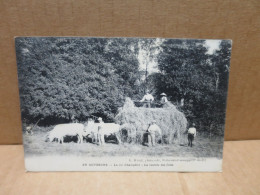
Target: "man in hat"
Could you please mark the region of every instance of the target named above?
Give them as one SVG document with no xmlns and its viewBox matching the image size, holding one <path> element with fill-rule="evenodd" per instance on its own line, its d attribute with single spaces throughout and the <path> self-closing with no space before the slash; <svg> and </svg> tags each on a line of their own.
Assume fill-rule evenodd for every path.
<svg viewBox="0 0 260 195">
<path fill-rule="evenodd" d="M 167 104 L 168 100 L 165 93 L 163 93 L 159 94 L 161 95 L 161 98 L 160 101 L 162 107 L 166 102 Z"/>
<path fill-rule="evenodd" d="M 151 106 L 151 102 L 155 101 L 154 100 L 154 97 L 150 94 L 148 90 L 147 90 L 145 95 L 143 97 L 141 101 L 140 99 L 140 102 L 144 102 L 143 107 L 150 108 Z"/>
<path fill-rule="evenodd" d="M 196 130 L 194 122 L 192 125 L 188 130 L 188 146 L 192 147 L 192 143 L 194 139 L 194 138 L 196 135 Z"/>
<path fill-rule="evenodd" d="M 99 145 L 101 145 L 105 144 L 104 136 L 104 132 L 102 131 L 104 131 L 103 127 L 104 123 L 101 117 L 98 118 L 98 124 L 99 122 L 98 127 L 97 137 Z"/>
<path fill-rule="evenodd" d="M 161 138 L 161 130 L 159 126 L 157 125 L 155 120 L 153 120 L 150 125 L 147 131 L 148 133 L 148 146 L 155 146 L 155 141 L 156 133 L 160 135 Z"/>
</svg>

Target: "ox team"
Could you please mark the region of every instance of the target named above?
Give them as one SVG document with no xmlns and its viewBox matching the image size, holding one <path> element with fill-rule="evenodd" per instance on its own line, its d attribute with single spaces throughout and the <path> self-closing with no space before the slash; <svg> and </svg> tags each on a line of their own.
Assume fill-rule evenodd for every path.
<svg viewBox="0 0 260 195">
<path fill-rule="evenodd" d="M 82 124 L 75 123 L 71 124 L 64 124 L 56 125 L 52 131 L 50 131 L 47 137 L 47 140 L 51 142 L 56 140 L 60 143 L 63 143 L 66 136 L 77 136 L 78 140 L 78 143 L 83 143 L 83 139 L 90 136 L 92 140 L 92 143 L 95 143 L 99 145 L 105 145 L 105 136 L 109 136 L 112 135 L 116 137 L 118 143 L 120 144 L 121 142 L 119 134 L 120 134 L 120 125 L 113 123 L 104 123 L 101 117 L 97 118 L 98 122 L 96 124 L 92 118 L 89 119 L 87 125 L 85 126 Z M 156 142 L 156 135 L 162 140 L 162 135 L 160 127 L 156 124 L 156 120 L 153 120 L 149 125 L 144 135 L 147 135 L 148 141 L 146 145 L 144 140 L 142 144 L 149 146 L 155 146 Z M 151 107 L 151 103 L 154 101 L 154 97 L 147 90 L 146 93 L 140 102 L 144 103 L 143 106 L 149 108 Z M 194 122 L 188 130 L 188 146 L 192 147 L 192 143 L 196 134 L 196 130 Z M 162 106 L 168 102 L 165 92 L 161 94 L 160 106 Z"/>
</svg>

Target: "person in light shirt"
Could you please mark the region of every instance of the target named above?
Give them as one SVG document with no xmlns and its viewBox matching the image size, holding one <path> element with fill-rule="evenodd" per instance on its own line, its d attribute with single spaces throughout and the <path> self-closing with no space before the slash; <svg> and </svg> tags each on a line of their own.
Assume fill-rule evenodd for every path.
<svg viewBox="0 0 260 195">
<path fill-rule="evenodd" d="M 104 123 L 101 117 L 99 117 L 98 119 L 99 125 L 98 123 L 98 128 L 97 137 L 99 145 L 104 145 L 105 143 L 104 137 L 104 133 L 103 130 L 104 132 L 103 125 Z"/>
<path fill-rule="evenodd" d="M 192 125 L 188 130 L 188 146 L 192 147 L 192 143 L 194 139 L 194 138 L 196 135 L 196 130 L 194 122 Z"/>
<path fill-rule="evenodd" d="M 160 135 L 161 137 L 161 130 L 159 126 L 157 125 L 155 120 L 153 120 L 147 131 L 148 133 L 148 146 L 155 146 L 155 141 L 156 133 Z"/>
<path fill-rule="evenodd" d="M 150 108 L 151 106 L 151 102 L 155 101 L 154 100 L 154 98 L 149 92 L 148 90 L 144 96 L 143 97 L 141 101 L 140 99 L 140 102 L 144 102 L 144 103 L 143 107 Z"/>
</svg>

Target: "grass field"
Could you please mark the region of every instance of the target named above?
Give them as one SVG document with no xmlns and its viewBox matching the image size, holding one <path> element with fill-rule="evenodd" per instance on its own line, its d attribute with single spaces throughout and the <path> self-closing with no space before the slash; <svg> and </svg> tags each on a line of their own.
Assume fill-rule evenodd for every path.
<svg viewBox="0 0 260 195">
<path fill-rule="evenodd" d="M 100 146 L 90 143 L 84 143 L 80 144 L 73 142 L 66 143 L 62 144 L 55 142 L 45 142 L 46 136 L 48 131 L 52 129 L 52 127 L 42 128 L 44 127 L 37 127 L 33 135 L 28 135 L 24 133 L 23 137 L 24 139 L 24 145 L 26 156 L 33 156 L 56 155 L 65 155 L 86 156 L 98 157 L 103 156 L 162 156 L 185 157 L 211 157 L 222 158 L 222 139 L 218 137 L 209 139 L 199 135 L 195 138 L 193 147 L 188 147 L 186 143 L 183 147 L 178 144 L 164 145 L 159 144 L 153 147 L 149 147 L 141 145 L 124 143 L 119 145 L 114 143 L 108 143 L 102 146 Z"/>
</svg>

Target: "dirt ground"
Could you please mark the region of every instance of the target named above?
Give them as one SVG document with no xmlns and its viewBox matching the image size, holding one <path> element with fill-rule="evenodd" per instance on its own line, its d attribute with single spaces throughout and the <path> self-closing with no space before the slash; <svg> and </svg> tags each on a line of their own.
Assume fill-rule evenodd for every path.
<svg viewBox="0 0 260 195">
<path fill-rule="evenodd" d="M 104 146 L 99 146 L 90 142 L 79 144 L 75 142 L 69 142 L 62 144 L 55 142 L 45 142 L 47 133 L 52 127 L 43 128 L 38 127 L 36 132 L 34 131 L 33 135 L 28 135 L 24 133 L 23 137 L 24 139 L 24 147 L 26 156 L 42 156 L 51 154 L 54 155 L 62 155 L 75 154 L 75 156 L 90 156 L 94 157 L 105 156 L 159 156 L 190 157 L 213 157 L 222 158 L 222 139 L 218 137 L 212 138 L 211 139 L 203 137 L 199 135 L 195 138 L 193 147 L 188 147 L 187 142 L 185 145 L 181 146 L 177 143 L 169 145 L 170 144 L 158 144 L 153 147 L 149 147 L 138 144 L 134 144 L 124 143 L 119 145 L 112 141 L 108 142 Z"/>
</svg>

